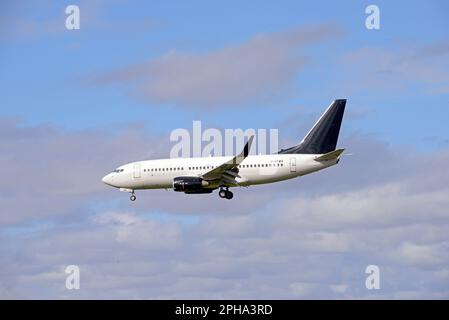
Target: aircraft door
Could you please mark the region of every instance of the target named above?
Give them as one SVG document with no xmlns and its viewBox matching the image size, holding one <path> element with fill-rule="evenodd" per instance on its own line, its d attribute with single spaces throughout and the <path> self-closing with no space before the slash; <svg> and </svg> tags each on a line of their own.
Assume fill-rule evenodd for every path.
<svg viewBox="0 0 449 320">
<path fill-rule="evenodd" d="M 296 158 L 292 157 L 290 159 L 290 172 L 296 172 Z"/>
<path fill-rule="evenodd" d="M 134 173 L 133 177 L 136 178 L 136 179 L 141 177 L 141 167 L 140 163 L 136 163 L 138 164 L 134 164 Z"/>
</svg>

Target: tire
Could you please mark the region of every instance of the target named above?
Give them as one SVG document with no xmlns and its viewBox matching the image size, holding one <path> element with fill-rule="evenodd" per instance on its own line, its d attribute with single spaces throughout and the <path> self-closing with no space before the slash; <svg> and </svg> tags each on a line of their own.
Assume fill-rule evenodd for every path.
<svg viewBox="0 0 449 320">
<path fill-rule="evenodd" d="M 222 198 L 226 198 L 227 196 L 227 192 L 226 191 L 222 189 L 222 190 L 219 191 L 219 196 Z"/>
<path fill-rule="evenodd" d="M 231 191 L 227 191 L 226 195 L 226 199 L 230 200 L 231 199 L 233 198 L 233 193 Z"/>
<path fill-rule="evenodd" d="M 136 196 L 134 195 L 133 194 L 130 198 L 131 201 L 135 201 L 136 200 Z"/>
</svg>

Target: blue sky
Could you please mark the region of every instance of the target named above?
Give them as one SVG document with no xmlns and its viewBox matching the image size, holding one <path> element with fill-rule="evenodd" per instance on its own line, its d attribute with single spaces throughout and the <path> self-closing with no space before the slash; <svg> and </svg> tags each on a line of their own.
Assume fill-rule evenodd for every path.
<svg viewBox="0 0 449 320">
<path fill-rule="evenodd" d="M 54 123 L 70 130 L 101 127 L 113 130 L 115 125 L 135 122 L 144 123 L 157 132 L 166 132 L 178 127 L 191 128 L 191 120 L 200 119 L 207 125 L 216 126 L 216 118 L 223 127 L 277 127 L 280 120 L 293 115 L 296 108 L 316 116 L 334 97 L 347 97 L 349 101 L 349 112 L 368 109 L 371 116 L 357 119 L 352 124 L 351 129 L 380 135 L 391 143 L 403 143 L 426 148 L 425 138 L 434 136 L 448 139 L 448 128 L 443 120 L 448 117 L 447 92 L 431 94 L 417 90 L 411 85 L 395 94 L 366 90 L 355 91 L 337 86 L 340 81 L 349 79 L 344 66 L 337 66 L 341 56 L 361 48 L 380 48 L 396 51 L 397 47 L 424 46 L 446 41 L 448 35 L 447 4 L 442 1 L 432 2 L 417 1 L 405 4 L 378 2 L 381 9 L 381 31 L 367 30 L 364 26 L 366 1 L 348 1 L 341 4 L 319 1 L 305 4 L 297 1 L 274 3 L 251 1 L 245 3 L 235 2 L 212 3 L 199 1 L 191 3 L 176 2 L 164 5 L 157 2 L 136 1 L 129 5 L 119 2 L 90 2 L 82 9 L 81 30 L 71 31 L 64 30 L 64 4 L 25 2 L 18 4 L 4 4 L 3 13 L 11 18 L 21 19 L 54 26 L 55 31 L 44 28 L 27 33 L 4 28 L 1 42 L 2 58 L 1 62 L 2 112 L 4 116 L 19 117 L 27 124 Z M 248 101 L 237 110 L 227 105 L 213 112 L 195 111 L 195 106 L 178 103 L 145 102 L 130 98 L 120 86 L 96 86 L 88 81 L 99 73 L 148 61 L 171 51 L 196 54 L 212 52 L 241 44 L 259 34 L 280 32 L 303 25 L 315 25 L 330 22 L 340 29 L 341 34 L 323 44 L 309 46 L 303 49 L 305 56 L 312 61 L 292 81 L 295 88 L 288 97 L 262 103 Z M 368 67 L 366 77 L 372 77 Z M 247 116 L 251 116 L 251 123 L 246 122 Z"/>
<path fill-rule="evenodd" d="M 224 1 L 220 2 L 202 1 L 11 1 L 0 4 L 0 167 L 9 168 L 2 177 L 9 182 L 0 187 L 0 298 L 399 298 L 449 298 L 449 263 L 447 162 L 449 158 L 449 7 L 448 1 Z M 300 140 L 318 116 L 336 97 L 349 99 L 339 143 L 354 155 L 343 158 L 339 166 L 295 181 L 240 190 L 232 202 L 222 203 L 216 196 L 190 197 L 161 190 L 139 194 L 137 203 L 130 204 L 126 195 L 103 185 L 99 179 L 112 168 L 135 159 L 169 157 L 169 133 L 176 128 L 192 129 L 192 120 L 202 120 L 202 127 L 279 129 L 280 148 Z M 377 263 L 386 277 L 381 291 L 372 292 L 364 289 L 365 266 Z M 65 265 L 80 264 L 83 290 L 67 291 L 64 287 Z M 65 6 L 77 3 L 81 13 L 81 30 L 65 30 Z M 372 3 L 380 8 L 380 30 L 365 29 L 365 8 Z"/>
</svg>

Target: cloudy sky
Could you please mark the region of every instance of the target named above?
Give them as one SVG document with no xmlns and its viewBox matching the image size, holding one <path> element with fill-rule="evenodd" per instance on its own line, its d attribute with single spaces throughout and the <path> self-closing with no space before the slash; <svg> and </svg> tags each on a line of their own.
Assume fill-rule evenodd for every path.
<svg viewBox="0 0 449 320">
<path fill-rule="evenodd" d="M 0 5 L 0 187 L 0 298 L 127 298 L 248 298 L 252 299 L 449 298 L 449 113 L 449 6 L 447 1 L 290 1 L 131 1 L 79 1 L 3 1 Z M 216 194 L 190 196 L 163 190 L 139 192 L 135 204 L 125 194 L 101 184 L 101 177 L 119 165 L 136 160 L 168 157 L 173 144 L 168 137 L 175 128 L 191 129 L 193 120 L 201 120 L 204 128 L 251 128 L 278 129 L 282 148 L 300 140 L 327 105 L 335 98 L 348 98 L 339 144 L 348 150 L 339 165 L 297 180 L 236 190 L 233 201 L 222 201 Z M 65 6 L 76 3 L 81 11 L 81 30 L 65 29 Z M 81 274 L 81 290 L 65 289 L 65 267 L 78 264 Z M 367 30 L 365 7 L 374 3 L 380 8 L 380 30 Z M 380 270 L 380 290 L 367 290 L 365 267 L 376 264 Z"/>
</svg>

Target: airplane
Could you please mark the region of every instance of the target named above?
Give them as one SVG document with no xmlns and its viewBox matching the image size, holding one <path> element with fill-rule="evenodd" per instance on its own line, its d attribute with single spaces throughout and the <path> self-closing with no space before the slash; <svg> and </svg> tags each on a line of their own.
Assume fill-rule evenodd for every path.
<svg viewBox="0 0 449 320">
<path fill-rule="evenodd" d="M 242 151 L 234 156 L 178 158 L 150 160 L 133 162 L 121 166 L 102 178 L 103 182 L 108 185 L 130 193 L 130 201 L 136 201 L 135 191 L 147 189 L 172 189 L 177 192 L 183 192 L 187 194 L 208 194 L 219 188 L 219 198 L 232 199 L 233 195 L 229 188 L 250 186 L 277 182 L 298 177 L 330 167 L 337 164 L 344 149 L 336 149 L 339 134 L 347 99 L 338 99 L 333 101 L 300 143 L 286 149 L 281 149 L 278 153 L 263 155 L 248 155 L 254 136 L 250 136 Z"/>
</svg>

